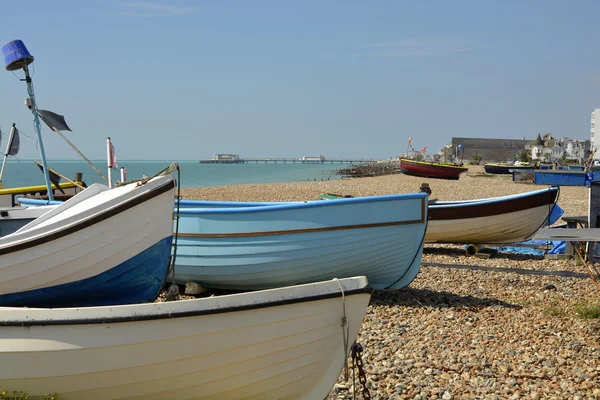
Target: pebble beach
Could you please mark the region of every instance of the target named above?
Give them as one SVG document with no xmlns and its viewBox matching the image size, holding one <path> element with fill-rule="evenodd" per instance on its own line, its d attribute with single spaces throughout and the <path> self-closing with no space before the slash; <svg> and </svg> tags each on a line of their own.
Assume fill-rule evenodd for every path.
<svg viewBox="0 0 600 400">
<path fill-rule="evenodd" d="M 599 289 L 588 276 L 585 267 L 573 259 L 553 260 L 531 255 L 500 253 L 487 259 L 466 256 L 463 246 L 425 244 L 420 273 L 408 287 L 398 291 L 374 293 L 357 339 L 364 349 L 362 358 L 372 399 L 600 399 L 600 346 Z M 481 166 L 472 166 L 458 181 L 421 178 L 399 174 L 367 178 L 276 184 L 260 184 L 182 189 L 184 199 L 232 201 L 290 201 L 317 200 L 320 193 L 366 196 L 416 192 L 424 181 L 430 184 L 432 200 L 460 200 L 493 197 L 538 190 L 545 186 L 513 182 L 510 175 L 485 175 Z M 588 213 L 588 188 L 562 186 L 558 203 L 567 216 L 582 216 Z M 362 390 L 355 388 L 351 378 L 346 383 L 343 372 L 328 399 L 363 398 Z"/>
</svg>

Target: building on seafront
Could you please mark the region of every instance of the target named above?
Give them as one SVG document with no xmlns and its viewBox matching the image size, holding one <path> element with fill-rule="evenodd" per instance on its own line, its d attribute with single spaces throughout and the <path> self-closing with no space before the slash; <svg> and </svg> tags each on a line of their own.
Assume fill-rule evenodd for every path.
<svg viewBox="0 0 600 400">
<path fill-rule="evenodd" d="M 453 137 L 451 142 L 441 149 L 436 157 L 442 162 L 468 162 L 472 160 L 474 155 L 481 157 L 481 162 L 512 162 L 518 159 L 520 153 L 528 152 L 533 160 L 553 162 L 565 159 L 576 160 L 580 162 L 589 157 L 593 141 L 587 140 L 576 140 L 565 137 L 555 139 L 548 133 L 544 135 L 538 134 L 535 140 L 524 139 L 498 139 Z M 599 119 L 600 121 L 600 109 L 597 109 Z M 595 157 L 600 158 L 599 151 Z M 600 140 L 596 145 L 600 145 Z"/>
<path fill-rule="evenodd" d="M 536 139 L 531 142 L 530 146 L 531 154 L 531 159 L 536 160 L 550 162 L 561 162 L 563 159 L 576 160 L 581 163 L 590 155 L 591 141 L 587 140 L 582 141 L 569 139 L 568 137 L 564 137 L 556 139 L 552 137 L 549 132 L 542 137 L 539 133 Z"/>
<path fill-rule="evenodd" d="M 595 121 L 599 121 L 597 122 L 600 123 L 600 108 L 596 108 L 591 114 L 591 119 L 590 142 L 590 151 L 594 151 L 594 160 L 600 160 L 600 153 L 599 149 L 600 145 L 600 140 L 596 140 L 599 138 L 595 138 Z"/>
<path fill-rule="evenodd" d="M 457 160 L 464 162 L 472 160 L 474 155 L 480 156 L 482 162 L 497 161 L 495 162 L 508 161 L 514 161 L 522 151 L 527 151 L 531 141 L 526 139 L 501 139 L 477 138 L 453 137 L 451 142 L 441 149 L 439 154 L 441 161 L 450 162 Z"/>
</svg>

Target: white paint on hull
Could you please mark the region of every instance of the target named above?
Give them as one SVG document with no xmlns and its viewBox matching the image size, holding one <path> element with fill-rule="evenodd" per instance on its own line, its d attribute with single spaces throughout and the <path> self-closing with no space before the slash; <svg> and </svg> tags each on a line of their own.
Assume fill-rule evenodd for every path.
<svg viewBox="0 0 600 400">
<path fill-rule="evenodd" d="M 367 283 L 366 278 L 359 277 L 270 290 L 194 300 L 126 306 L 44 310 L 0 308 L 0 324 L 6 321 L 28 321 L 61 320 L 66 322 L 60 325 L 0 326 L 0 361 L 11 368 L 3 368 L 0 374 L 1 385 L 10 390 L 23 390 L 32 397 L 55 392 L 61 400 L 80 399 L 92 400 L 121 399 L 322 399 L 328 394 L 344 365 L 345 355 L 342 322 L 344 306 L 349 328 L 348 345 L 352 344 L 357 335 L 370 298 L 368 293 L 278 305 L 270 303 L 286 300 L 309 298 L 317 294 L 330 294 L 363 288 Z M 188 316 L 120 323 L 68 324 L 68 320 L 86 319 L 95 320 L 111 317 L 176 315 L 187 311 Z M 221 309 L 220 313 L 204 315 L 188 315 L 196 312 Z M 262 308 L 242 310 L 250 305 L 262 305 Z"/>
<path fill-rule="evenodd" d="M 450 220 L 430 220 L 425 237 L 425 242 L 432 243 L 454 243 L 477 244 L 495 244 L 520 242 L 526 240 L 541 228 L 549 213 L 551 205 L 543 205 L 531 209 L 491 216 Z"/>
<path fill-rule="evenodd" d="M 7 294 L 54 286 L 60 284 L 72 282 L 98 275 L 128 260 L 172 234 L 172 207 L 174 195 L 174 188 L 100 222 L 89 225 L 82 229 L 35 246 L 0 255 L 0 294 Z M 147 192 L 168 182 L 172 177 L 160 177 L 137 189 L 129 185 L 119 188 L 105 191 L 81 201 L 75 197 L 64 204 L 66 211 L 61 213 L 62 204 L 50 212 L 55 216 L 48 219 L 45 215 L 27 225 L 14 234 L 3 237 L 0 241 L 0 248 L 6 248 L 55 233 L 89 219 L 121 204 L 132 198 Z M 71 206 L 72 199 L 77 205 Z"/>
</svg>

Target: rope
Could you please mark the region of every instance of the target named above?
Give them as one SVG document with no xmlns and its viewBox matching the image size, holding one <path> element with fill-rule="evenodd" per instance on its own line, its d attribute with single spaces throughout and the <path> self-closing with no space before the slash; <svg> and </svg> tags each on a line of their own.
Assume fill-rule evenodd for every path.
<svg viewBox="0 0 600 400">
<path fill-rule="evenodd" d="M 347 320 L 346 311 L 345 293 L 340 282 L 338 278 L 333 278 L 333 280 L 337 282 L 339 288 L 342 295 L 342 299 L 343 313 L 341 325 L 342 329 L 344 350 L 344 368 L 345 380 L 348 381 L 348 353 L 349 349 L 348 345 L 349 339 L 349 325 Z"/>
<path fill-rule="evenodd" d="M 171 173 L 177 169 L 179 178 L 179 171 L 180 173 L 178 162 L 173 162 L 167 167 L 161 170 L 153 175 L 149 177 L 145 177 L 138 179 L 128 181 L 124 182 L 118 182 L 115 186 L 122 186 L 133 183 L 138 183 L 142 185 L 154 178 L 161 175 L 165 175 Z"/>
<path fill-rule="evenodd" d="M 70 145 L 70 147 L 82 157 L 90 166 L 104 181 L 108 183 L 108 179 L 93 165 L 89 159 L 70 142 L 60 131 L 54 128 L 51 129 L 58 134 L 66 143 Z"/>
</svg>

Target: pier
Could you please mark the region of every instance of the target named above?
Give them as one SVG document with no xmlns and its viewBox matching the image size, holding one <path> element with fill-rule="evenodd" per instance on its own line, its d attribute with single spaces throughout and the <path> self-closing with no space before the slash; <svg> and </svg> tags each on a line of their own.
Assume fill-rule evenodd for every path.
<svg viewBox="0 0 600 400">
<path fill-rule="evenodd" d="M 284 164 L 288 163 L 297 164 L 295 163 L 304 164 L 325 164 L 327 163 L 332 164 L 337 163 L 341 164 L 346 163 L 367 163 L 380 161 L 376 159 L 362 158 L 338 158 L 312 157 L 288 158 L 250 158 L 228 157 L 220 157 L 217 155 L 210 159 L 201 160 L 198 162 L 205 164 L 226 164 L 267 163 L 279 163 Z"/>
</svg>

